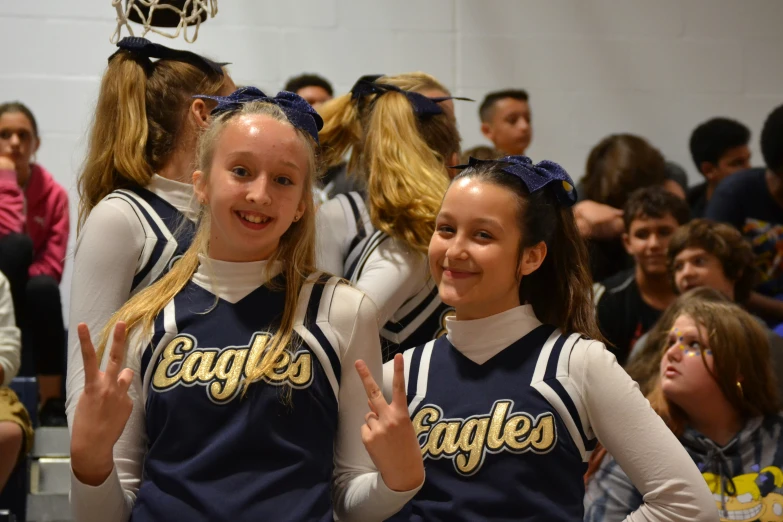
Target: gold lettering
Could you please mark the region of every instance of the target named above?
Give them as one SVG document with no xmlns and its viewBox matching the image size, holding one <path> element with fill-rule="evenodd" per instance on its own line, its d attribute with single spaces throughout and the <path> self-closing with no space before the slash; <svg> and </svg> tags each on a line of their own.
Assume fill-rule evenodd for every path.
<svg viewBox="0 0 783 522">
<path fill-rule="evenodd" d="M 174 385 L 180 380 L 180 374 L 179 370 L 174 376 L 168 376 L 168 371 L 171 365 L 181 360 L 185 357 L 185 352 L 189 351 L 193 348 L 194 342 L 192 338 L 188 337 L 175 337 L 166 347 L 163 351 L 163 357 L 156 369 L 153 379 L 153 387 L 160 389 L 164 389 Z"/>
<path fill-rule="evenodd" d="M 270 338 L 268 334 L 256 334 L 253 339 L 249 355 L 248 356 L 245 371 L 244 373 L 245 377 L 251 377 L 253 376 L 252 372 L 259 366 L 266 347 L 267 343 Z"/>
<path fill-rule="evenodd" d="M 232 399 L 239 389 L 244 378 L 253 375 L 264 355 L 270 335 L 266 334 L 256 333 L 249 347 L 227 348 L 221 351 L 214 349 L 196 350 L 196 341 L 191 337 L 184 335 L 175 338 L 164 348 L 162 356 L 153 376 L 153 386 L 157 389 L 167 389 L 181 382 L 185 384 L 202 383 L 208 385 L 207 392 L 212 399 L 221 402 Z M 287 382 L 296 387 L 306 387 L 311 382 L 313 375 L 313 363 L 312 354 L 304 349 L 292 355 L 289 351 L 282 351 L 270 369 L 262 376 L 264 381 L 273 385 L 280 385 Z"/>
<path fill-rule="evenodd" d="M 493 405 L 487 438 L 487 447 L 492 450 L 498 450 L 504 445 L 503 427 L 506 416 L 510 405 L 509 401 L 499 401 Z"/>
<path fill-rule="evenodd" d="M 218 352 L 211 350 L 202 352 L 201 363 L 197 370 L 197 377 L 199 382 L 207 383 L 213 380 L 215 376 L 215 358 Z"/>
<path fill-rule="evenodd" d="M 458 470 L 466 474 L 471 474 L 476 468 L 482 459 L 484 448 L 483 448 L 488 427 L 489 419 L 485 418 L 478 419 L 473 418 L 466 421 L 462 428 L 459 440 L 459 448 L 463 453 L 457 455 L 455 461 Z"/>
<path fill-rule="evenodd" d="M 538 452 L 548 451 L 557 443 L 553 413 L 544 413 L 535 420 L 528 413 L 520 413 L 506 419 L 507 414 L 513 407 L 513 401 L 497 401 L 489 414 L 467 419 L 441 419 L 444 412 L 434 405 L 428 405 L 420 409 L 413 418 L 414 429 L 422 450 L 423 457 L 439 458 L 442 456 L 452 458 L 456 470 L 460 473 L 470 475 L 476 472 L 481 466 L 486 451 L 497 452 L 506 449 L 510 451 L 523 452 L 533 449 Z"/>
<path fill-rule="evenodd" d="M 518 415 L 509 419 L 506 424 L 505 431 L 505 441 L 506 445 L 515 450 L 522 450 L 526 448 L 530 445 L 530 441 L 527 437 L 531 426 L 531 420 L 525 415 Z"/>
<path fill-rule="evenodd" d="M 279 355 L 277 360 L 266 374 L 267 379 L 273 383 L 282 382 L 286 380 L 288 371 L 291 361 L 291 356 L 287 351 L 283 351 Z"/>
<path fill-rule="evenodd" d="M 215 375 L 216 379 L 210 386 L 210 393 L 214 399 L 221 401 L 231 399 L 239 387 L 240 381 L 244 367 L 245 360 L 248 354 L 247 350 L 227 349 L 221 352 L 216 364 Z"/>
<path fill-rule="evenodd" d="M 293 385 L 301 386 L 310 382 L 312 375 L 311 353 L 306 352 L 299 352 L 296 358 L 288 373 L 288 378 Z"/>
<path fill-rule="evenodd" d="M 428 437 L 428 447 L 427 452 L 431 455 L 435 457 L 439 456 L 444 450 L 442 439 L 444 436 L 448 423 L 438 423 L 431 430 Z"/>
<path fill-rule="evenodd" d="M 423 434 L 428 433 L 431 428 L 433 423 L 437 422 L 440 418 L 441 412 L 436 408 L 428 406 L 420 409 L 414 417 L 413 422 L 415 433 L 418 439 Z M 425 453 L 425 447 L 422 445 L 422 453 Z"/>
<path fill-rule="evenodd" d="M 181 380 L 186 383 L 190 384 L 196 381 L 198 377 L 197 373 L 200 369 L 203 363 L 202 359 L 205 352 L 197 351 L 190 354 L 183 363 L 180 370 Z"/>
<path fill-rule="evenodd" d="M 533 448 L 540 451 L 545 451 L 551 449 L 555 442 L 555 436 L 554 419 L 551 413 L 539 419 L 537 425 L 533 430 L 530 437 Z"/>
</svg>

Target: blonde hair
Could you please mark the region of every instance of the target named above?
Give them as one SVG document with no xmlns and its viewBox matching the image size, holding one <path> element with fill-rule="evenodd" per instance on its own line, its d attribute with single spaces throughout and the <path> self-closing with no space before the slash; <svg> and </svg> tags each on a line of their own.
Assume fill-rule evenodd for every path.
<svg viewBox="0 0 783 522">
<path fill-rule="evenodd" d="M 460 138 L 454 115 L 449 111 L 422 118 L 417 117 L 409 100 L 403 93 L 391 91 L 380 95 L 372 95 L 353 101 L 350 93 L 328 103 L 321 112 L 325 124 L 320 136 L 326 165 L 334 164 L 350 151 L 349 171 L 361 175 L 366 185 L 370 218 L 375 228 L 403 242 L 414 250 L 426 253 L 434 228 L 435 219 L 449 180 L 445 164 L 459 149 Z M 393 85 L 409 91 L 440 90 L 448 94 L 447 90 L 432 77 L 423 73 L 412 73 L 395 77 L 381 77 L 375 82 Z"/>
<path fill-rule="evenodd" d="M 342 164 L 346 154 L 350 154 L 348 173 L 356 171 L 361 154 L 365 131 L 363 127 L 362 114 L 367 112 L 371 98 L 362 98 L 354 101 L 351 92 L 328 101 L 319 108 L 319 113 L 325 122 L 323 128 L 319 133 L 321 156 L 324 166 L 329 168 Z M 439 90 L 450 96 L 449 91 L 431 75 L 421 72 L 413 72 L 392 76 L 382 76 L 374 82 L 397 86 L 405 91 L 420 92 L 430 90 Z"/>
<path fill-rule="evenodd" d="M 265 374 L 272 369 L 284 350 L 290 345 L 293 337 L 293 321 L 298 302 L 298 297 L 307 277 L 315 271 L 315 215 L 312 191 L 316 170 L 315 142 L 307 132 L 297 129 L 298 134 L 307 146 L 310 171 L 305 178 L 302 197 L 305 204 L 305 212 L 298 221 L 293 222 L 281 238 L 279 245 L 268 261 L 267 267 L 272 267 L 278 262 L 282 262 L 286 294 L 285 305 L 280 325 L 268 343 L 261 359 L 255 367 L 250 367 L 245 386 L 262 379 Z M 115 323 L 124 320 L 128 333 L 137 328 L 146 333 L 153 331 L 155 318 L 163 309 L 188 283 L 199 266 L 199 255 L 207 256 L 210 236 L 210 216 L 203 206 L 197 233 L 189 249 L 164 277 L 129 300 L 111 319 L 102 332 L 98 353 L 101 360 Z M 200 138 L 198 159 L 199 167 L 207 181 L 216 147 L 227 125 L 236 118 L 246 115 L 264 115 L 281 122 L 290 123 L 283 111 L 276 105 L 264 102 L 252 102 L 243 105 L 241 109 L 216 117 Z"/>
<path fill-rule="evenodd" d="M 78 180 L 78 192 L 80 197 L 79 228 L 83 225 L 90 212 L 106 195 L 119 188 L 144 186 L 149 183 L 154 173 L 163 166 L 174 150 L 180 137 L 183 118 L 195 94 L 218 94 L 229 75 L 210 74 L 189 63 L 163 59 L 151 63 L 127 51 L 120 51 L 110 62 L 103 76 L 90 134 L 86 158 Z"/>
</svg>

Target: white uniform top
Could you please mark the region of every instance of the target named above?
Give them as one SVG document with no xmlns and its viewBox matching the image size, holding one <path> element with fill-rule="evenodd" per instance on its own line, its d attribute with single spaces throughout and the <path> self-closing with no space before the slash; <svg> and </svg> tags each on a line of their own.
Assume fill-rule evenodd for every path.
<svg viewBox="0 0 783 522">
<path fill-rule="evenodd" d="M 341 520 L 371 521 L 383 520 L 400 509 L 420 488 L 407 492 L 394 492 L 386 486 L 367 453 L 361 439 L 361 427 L 369 410 L 366 393 L 353 365 L 357 359 L 363 359 L 377 380 L 381 374 L 381 359 L 375 306 L 364 295 L 347 285 L 329 283 L 324 293 L 332 292 L 325 319 L 334 337 L 332 344 L 337 349 L 343 370 L 337 387 L 339 409 L 334 461 L 334 510 Z M 137 337 L 128 341 L 128 352 L 124 366 L 134 370 L 134 379 L 128 392 L 134 403 L 133 412 L 114 450 L 114 471 L 102 485 L 94 487 L 83 484 L 71 474 L 71 504 L 75 518 L 81 522 L 114 522 L 128 519 L 142 480 L 142 468 L 146 451 L 145 394 L 141 373 L 142 355 L 149 342 L 140 342 Z M 192 280 L 195 284 L 229 303 L 237 303 L 279 272 L 279 265 L 266 273 L 265 262 L 233 263 L 202 259 L 202 264 Z M 300 303 L 300 309 L 306 309 L 307 301 Z M 83 372 L 83 364 L 79 361 L 79 371 Z M 102 368 L 108 359 L 107 349 Z"/>
<path fill-rule="evenodd" d="M 73 269 L 69 320 L 66 411 L 70 426 L 74 409 L 84 383 L 81 355 L 78 338 L 77 325 L 83 322 L 87 324 L 95 344 L 102 330 L 112 316 L 131 296 L 134 277 L 148 259 L 151 247 L 158 239 L 138 216 L 136 208 L 126 197 L 107 197 L 96 205 L 87 219 L 77 239 Z M 174 181 L 155 175 L 146 189 L 163 199 L 192 221 L 196 220 L 200 207 L 194 198 L 192 185 Z"/>
<path fill-rule="evenodd" d="M 379 309 L 379 324 L 385 325 L 402 306 L 405 302 L 419 294 L 428 284 L 430 280 L 427 258 L 425 254 L 413 250 L 397 239 L 389 238 L 376 247 L 364 262 L 360 277 L 352 283 L 367 295 Z M 317 212 L 317 265 L 319 269 L 337 275 L 346 276 L 345 266 L 350 263 L 349 254 L 352 250 L 354 238 L 363 233 L 365 237 L 373 234 L 374 230 L 367 210 L 357 193 L 351 193 L 326 201 Z"/>
<path fill-rule="evenodd" d="M 573 343 L 569 351 L 564 350 L 558 362 L 557 379 L 578 413 L 577 419 L 559 405 L 564 403 L 550 387 L 537 385 L 540 393 L 558 410 L 577 446 L 581 446 L 579 431 L 591 438 L 596 437 L 627 473 L 634 485 L 644 495 L 644 503 L 625 520 L 636 522 L 705 522 L 717 520 L 715 502 L 700 473 L 681 444 L 641 394 L 637 385 L 617 363 L 615 357 L 598 341 L 581 338 Z M 461 322 L 452 317 L 446 319 L 448 340 L 461 354 L 477 364 L 482 365 L 541 325 L 530 305 L 524 305 L 486 318 Z M 426 377 L 439 369 L 421 366 L 419 370 L 417 388 L 426 390 L 433 385 Z M 394 362 L 384 364 L 384 394 L 390 399 Z M 412 350 L 405 352 L 407 378 Z M 429 357 L 422 356 L 422 366 Z M 582 457 L 590 457 L 587 451 Z M 549 364 L 542 359 L 540 364 Z"/>
</svg>

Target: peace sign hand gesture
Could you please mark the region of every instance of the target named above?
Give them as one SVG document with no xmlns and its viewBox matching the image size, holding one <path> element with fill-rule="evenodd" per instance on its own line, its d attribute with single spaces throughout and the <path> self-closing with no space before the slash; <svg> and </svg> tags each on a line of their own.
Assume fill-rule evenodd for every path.
<svg viewBox="0 0 783 522">
<path fill-rule="evenodd" d="M 393 491 L 410 491 L 421 485 L 424 479 L 424 469 L 421 451 L 408 411 L 404 373 L 404 363 L 402 354 L 396 354 L 394 361 L 393 394 L 391 405 L 387 403 L 380 389 L 362 359 L 356 362 L 355 367 L 364 385 L 371 411 L 365 416 L 365 423 L 362 427 L 362 440 L 376 467 L 380 472 L 385 484 Z"/>
<path fill-rule="evenodd" d="M 133 409 L 133 402 L 127 393 L 133 377 L 133 371 L 127 368 L 122 369 L 125 351 L 126 327 L 124 322 L 118 322 L 115 327 L 107 365 L 105 372 L 100 371 L 96 353 L 90 338 L 89 330 L 83 322 L 77 326 L 84 366 L 84 388 L 75 410 L 71 436 L 71 461 L 73 472 L 80 481 L 88 485 L 99 486 L 110 475 L 114 465 L 113 458 L 113 447 L 121 435 Z"/>
</svg>

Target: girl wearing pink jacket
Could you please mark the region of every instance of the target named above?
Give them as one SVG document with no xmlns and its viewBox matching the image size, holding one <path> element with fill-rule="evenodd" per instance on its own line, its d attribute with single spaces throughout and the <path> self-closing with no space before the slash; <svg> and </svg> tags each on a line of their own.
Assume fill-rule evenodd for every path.
<svg viewBox="0 0 783 522">
<path fill-rule="evenodd" d="M 17 323 L 22 332 L 22 375 L 38 375 L 41 401 L 45 408 L 41 413 L 42 424 L 65 424 L 64 405 L 61 396 L 65 340 L 59 286 L 63 271 L 69 232 L 69 218 L 67 192 L 43 167 L 35 162 L 35 154 L 40 144 L 37 122 L 29 108 L 18 102 L 0 104 L 0 269 L 10 281 Z"/>
</svg>

